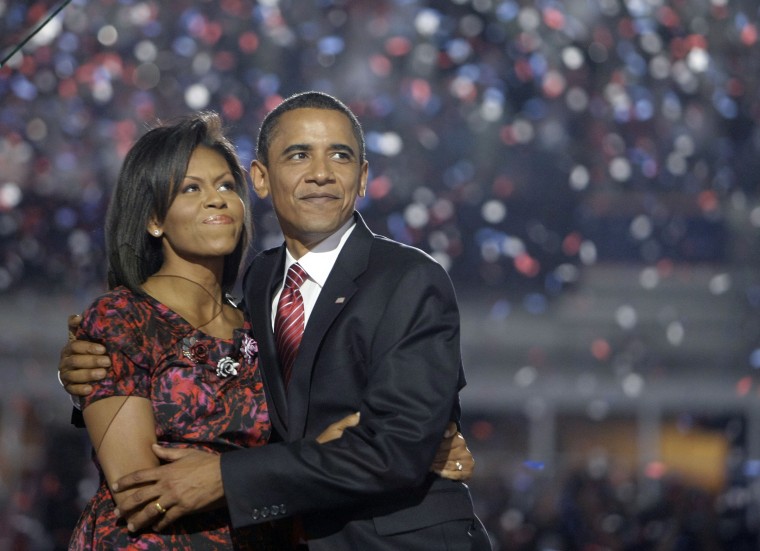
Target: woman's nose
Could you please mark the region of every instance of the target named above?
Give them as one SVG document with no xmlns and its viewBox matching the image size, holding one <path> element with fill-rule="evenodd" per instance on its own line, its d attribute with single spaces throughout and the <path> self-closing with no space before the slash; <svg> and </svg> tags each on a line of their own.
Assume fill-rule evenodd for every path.
<svg viewBox="0 0 760 551">
<path fill-rule="evenodd" d="M 218 208 L 225 207 L 227 204 L 226 200 L 223 194 L 218 190 L 214 189 L 214 190 L 207 193 L 204 199 L 204 205 L 208 207 L 214 207 Z"/>
</svg>

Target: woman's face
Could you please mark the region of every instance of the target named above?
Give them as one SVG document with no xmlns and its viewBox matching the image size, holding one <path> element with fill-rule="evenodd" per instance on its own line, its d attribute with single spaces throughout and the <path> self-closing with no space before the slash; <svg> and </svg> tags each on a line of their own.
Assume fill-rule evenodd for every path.
<svg viewBox="0 0 760 551">
<path fill-rule="evenodd" d="M 178 192 L 162 222 L 152 221 L 147 230 L 154 235 L 157 229 L 162 236 L 165 262 L 177 257 L 194 262 L 223 257 L 233 252 L 239 241 L 244 227 L 245 207 L 229 165 L 221 154 L 205 146 L 200 146 L 192 153 L 184 179 L 179 183 Z"/>
</svg>

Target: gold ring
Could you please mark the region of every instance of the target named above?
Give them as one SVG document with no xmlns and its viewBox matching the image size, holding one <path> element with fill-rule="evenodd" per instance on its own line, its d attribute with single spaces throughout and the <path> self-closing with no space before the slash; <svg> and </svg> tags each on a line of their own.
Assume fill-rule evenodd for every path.
<svg viewBox="0 0 760 551">
<path fill-rule="evenodd" d="M 461 462 L 460 461 L 456 461 L 455 466 L 456 464 L 456 468 L 458 471 L 462 471 L 463 470 L 463 466 Z"/>
<path fill-rule="evenodd" d="M 167 511 L 158 501 L 154 503 L 154 505 L 155 507 L 160 514 L 165 514 Z"/>
</svg>

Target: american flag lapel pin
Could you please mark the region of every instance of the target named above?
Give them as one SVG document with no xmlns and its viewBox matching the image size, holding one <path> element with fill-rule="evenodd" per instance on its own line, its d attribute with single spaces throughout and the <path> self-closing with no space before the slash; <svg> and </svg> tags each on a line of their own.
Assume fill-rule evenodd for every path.
<svg viewBox="0 0 760 551">
<path fill-rule="evenodd" d="M 341 304 L 345 302 L 345 297 L 338 297 L 335 301 L 336 304 Z"/>
</svg>

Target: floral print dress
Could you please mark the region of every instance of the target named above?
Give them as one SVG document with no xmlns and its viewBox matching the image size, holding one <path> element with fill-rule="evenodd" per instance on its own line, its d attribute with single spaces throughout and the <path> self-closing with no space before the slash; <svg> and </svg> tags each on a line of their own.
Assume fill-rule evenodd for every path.
<svg viewBox="0 0 760 551">
<path fill-rule="evenodd" d="M 247 319 L 243 328 L 236 330 L 232 340 L 215 338 L 195 329 L 179 315 L 149 296 L 135 294 L 120 286 L 98 298 L 84 315 L 78 336 L 84 339 L 100 342 L 106 347 L 112 363 L 107 378 L 94 384 L 95 392 L 83 399 L 82 408 L 100 399 L 113 396 L 136 396 L 151 399 L 158 442 L 220 453 L 229 450 L 266 444 L 271 429 L 261 376 L 258 369 L 256 344 L 250 335 L 250 324 Z M 135 535 L 127 531 L 124 521 L 115 517 L 113 500 L 96 456 L 92 454 L 100 475 L 99 488 L 84 510 L 73 533 L 69 549 L 133 549 L 137 550 L 170 549 L 250 549 L 258 551 L 281 548 L 270 525 L 260 525 L 233 531 L 226 508 L 189 515 L 177 521 L 160 534 L 147 529 Z"/>
</svg>

